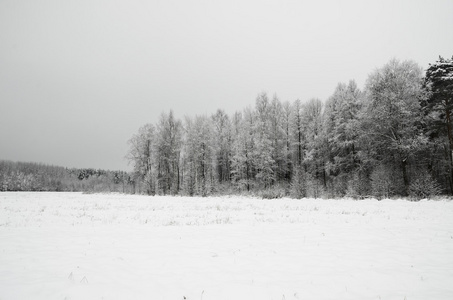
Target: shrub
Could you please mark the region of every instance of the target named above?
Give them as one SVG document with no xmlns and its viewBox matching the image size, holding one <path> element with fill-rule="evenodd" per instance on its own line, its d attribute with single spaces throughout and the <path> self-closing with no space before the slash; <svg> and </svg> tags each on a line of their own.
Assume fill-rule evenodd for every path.
<svg viewBox="0 0 453 300">
<path fill-rule="evenodd" d="M 285 189 L 278 187 L 273 187 L 275 188 L 270 188 L 260 192 L 259 195 L 262 199 L 276 199 L 285 197 L 286 195 Z"/>
<path fill-rule="evenodd" d="M 428 198 L 439 195 L 441 192 L 441 188 L 435 179 L 433 179 L 430 173 L 425 170 L 418 173 L 419 175 L 410 183 L 409 188 L 409 196 L 414 199 L 418 199 Z"/>
<path fill-rule="evenodd" d="M 316 199 L 318 198 L 322 198 L 326 197 L 326 192 L 323 184 L 322 181 L 312 176 L 307 176 L 306 183 L 306 193 L 308 197 L 312 197 Z"/>
<path fill-rule="evenodd" d="M 404 185 L 401 174 L 399 174 L 398 170 L 393 165 L 389 165 L 381 164 L 376 167 L 371 174 L 371 185 L 372 195 L 377 198 L 387 198 L 391 197 L 395 195 L 401 195 L 404 190 Z"/>
<path fill-rule="evenodd" d="M 307 196 L 307 189 L 306 174 L 302 166 L 300 169 L 296 169 L 291 182 L 290 195 L 292 198 L 299 199 L 303 198 Z"/>
<path fill-rule="evenodd" d="M 361 171 L 358 171 L 353 174 L 352 178 L 348 181 L 347 185 L 346 196 L 349 197 L 357 199 L 362 198 L 364 198 L 370 195 L 371 190 L 370 181 L 365 172 Z"/>
</svg>

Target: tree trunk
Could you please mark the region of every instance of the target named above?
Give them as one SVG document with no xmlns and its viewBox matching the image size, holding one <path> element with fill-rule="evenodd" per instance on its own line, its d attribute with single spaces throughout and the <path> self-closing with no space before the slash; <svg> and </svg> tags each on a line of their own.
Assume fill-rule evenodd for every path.
<svg viewBox="0 0 453 300">
<path fill-rule="evenodd" d="M 407 158 L 404 158 L 401 163 L 403 176 L 404 188 L 404 195 L 402 196 L 408 196 L 409 180 L 408 181 L 407 170 Z"/>
<path fill-rule="evenodd" d="M 450 178 L 450 192 L 452 195 L 453 191 L 453 188 L 451 183 L 453 179 L 453 136 L 451 120 L 449 105 L 448 99 L 447 98 L 445 102 L 446 112 L 446 123 L 447 131 L 449 142 L 449 158 Z"/>
<path fill-rule="evenodd" d="M 298 127 L 298 166 L 300 167 L 302 163 L 302 153 L 301 136 L 301 129 L 302 128 Z"/>
</svg>

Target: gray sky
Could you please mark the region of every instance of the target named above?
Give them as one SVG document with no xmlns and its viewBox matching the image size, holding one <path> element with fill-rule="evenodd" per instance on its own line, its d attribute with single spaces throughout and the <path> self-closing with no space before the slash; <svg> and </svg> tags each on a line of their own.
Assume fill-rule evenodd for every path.
<svg viewBox="0 0 453 300">
<path fill-rule="evenodd" d="M 162 111 L 174 110 L 176 116 L 210 114 L 221 108 L 230 114 L 253 104 L 258 93 L 265 91 L 271 96 L 276 93 L 282 101 L 308 100 L 314 96 L 324 100 L 332 94 L 338 82 L 346 82 L 354 78 L 361 89 L 369 73 L 394 58 L 414 60 L 425 69 L 440 56 L 449 57 L 453 56 L 453 1 L 256 1 L 130 1 L 57 0 L 49 1 L 0 0 L 0 159 L 40 162 L 70 167 L 86 167 L 130 170 L 124 158 L 128 148 L 127 141 L 143 124 L 156 122 Z"/>
</svg>

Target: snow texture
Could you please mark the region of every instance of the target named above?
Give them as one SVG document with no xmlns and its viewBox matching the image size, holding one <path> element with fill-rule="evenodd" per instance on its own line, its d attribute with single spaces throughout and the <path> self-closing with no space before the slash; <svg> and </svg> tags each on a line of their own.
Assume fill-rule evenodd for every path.
<svg viewBox="0 0 453 300">
<path fill-rule="evenodd" d="M 192 299 L 196 300 L 249 299 L 396 299 L 400 300 L 453 299 L 453 202 L 447 200 L 411 202 L 403 200 L 339 200 L 291 199 L 267 200 L 233 197 L 211 198 L 157 197 L 122 195 L 90 195 L 75 193 L 0 193 L 0 299 Z"/>
</svg>

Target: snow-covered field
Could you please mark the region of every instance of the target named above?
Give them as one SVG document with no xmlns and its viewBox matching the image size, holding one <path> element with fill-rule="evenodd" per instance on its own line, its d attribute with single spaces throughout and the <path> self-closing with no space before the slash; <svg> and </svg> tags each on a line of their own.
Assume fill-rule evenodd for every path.
<svg viewBox="0 0 453 300">
<path fill-rule="evenodd" d="M 453 201 L 432 201 L 410 202 L 402 200 L 293 200 L 289 199 L 267 200 L 234 197 L 214 198 L 152 197 L 124 195 L 88 195 L 76 193 L 0 193 L 0 299 L 174 299 L 178 300 L 239 299 L 362 299 L 453 299 Z"/>
</svg>

